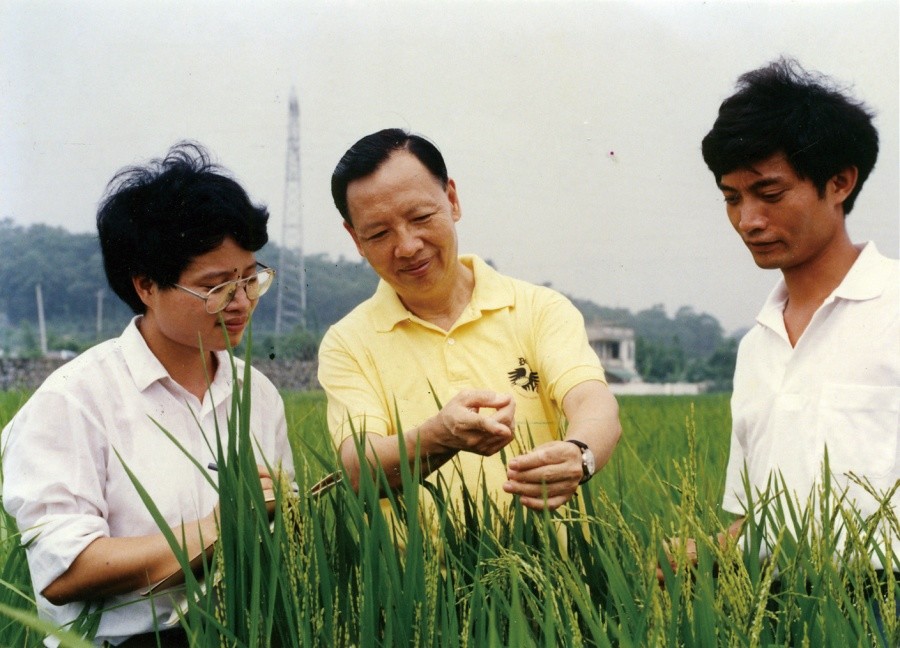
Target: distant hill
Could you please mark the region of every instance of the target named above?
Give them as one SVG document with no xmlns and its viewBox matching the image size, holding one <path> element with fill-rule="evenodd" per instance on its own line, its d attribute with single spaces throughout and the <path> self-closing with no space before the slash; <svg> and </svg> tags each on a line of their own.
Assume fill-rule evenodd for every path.
<svg viewBox="0 0 900 648">
<path fill-rule="evenodd" d="M 35 225 L 25 228 L 7 219 L 0 221 L 0 272 L 4 278 L 0 292 L 0 310 L 8 326 L 17 327 L 26 322 L 36 326 L 37 316 L 35 285 L 41 283 L 47 324 L 69 334 L 96 337 L 98 299 L 102 300 L 103 328 L 106 337 L 117 335 L 133 314 L 107 286 L 98 243 L 94 234 L 71 234 L 63 228 Z M 378 280 L 365 261 L 334 260 L 323 254 L 306 256 L 309 323 L 313 329 L 323 329 L 344 315 L 355 305 L 371 294 Z M 259 330 L 274 329 L 276 300 L 268 297 L 260 301 L 253 321 Z M 268 265 L 276 266 L 281 250 L 271 242 L 258 252 L 259 259 Z"/>
<path fill-rule="evenodd" d="M 133 314 L 107 287 L 96 235 L 71 233 L 62 228 L 39 225 L 21 227 L 8 219 L 0 220 L 0 275 L 5 279 L 0 286 L 0 350 L 9 353 L 34 352 L 37 317 L 35 285 L 40 283 L 51 348 L 78 350 L 119 333 Z M 736 342 L 725 336 L 717 318 L 684 305 L 670 318 L 661 305 L 634 313 L 626 309 L 603 307 L 587 300 L 571 299 L 588 321 L 625 326 L 635 330 L 638 368 L 646 381 L 705 380 L 727 383 L 730 379 Z M 378 277 L 363 260 L 332 259 L 326 253 L 305 256 L 307 279 L 307 327 L 303 339 L 314 347 L 322 332 L 374 292 Z M 254 331 L 274 346 L 271 336 L 275 326 L 276 298 L 262 298 L 254 316 Z M 281 249 L 272 242 L 258 252 L 261 262 L 277 267 Z M 98 307 L 103 311 L 98 335 Z"/>
</svg>

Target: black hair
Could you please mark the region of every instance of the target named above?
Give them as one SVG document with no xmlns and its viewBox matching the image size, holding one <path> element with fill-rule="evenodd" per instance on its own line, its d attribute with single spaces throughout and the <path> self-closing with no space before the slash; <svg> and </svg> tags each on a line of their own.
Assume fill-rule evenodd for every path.
<svg viewBox="0 0 900 648">
<path fill-rule="evenodd" d="M 723 175 L 752 165 L 779 153 L 783 154 L 799 177 L 810 180 L 822 196 L 828 181 L 845 168 L 856 167 L 858 174 L 856 187 L 843 203 L 845 216 L 851 211 L 856 198 L 874 166 L 878 155 L 878 134 L 872 122 L 874 114 L 861 102 L 855 100 L 823 75 L 806 71 L 793 59 L 780 58 L 766 66 L 743 74 L 738 80 L 736 92 L 722 103 L 712 130 L 702 140 L 703 159 L 719 183 Z"/>
<path fill-rule="evenodd" d="M 442 154 L 433 143 L 421 136 L 412 134 L 402 129 L 393 128 L 382 130 L 359 139 L 342 157 L 333 171 L 331 183 L 332 196 L 336 207 L 347 224 L 352 225 L 347 202 L 347 187 L 352 181 L 372 175 L 395 151 L 405 150 L 414 155 L 446 189 L 448 181 L 448 173 Z"/>
<path fill-rule="evenodd" d="M 253 204 L 244 189 L 222 169 L 211 161 L 208 152 L 197 143 L 186 141 L 172 146 L 164 159 L 155 159 L 144 165 L 123 168 L 111 179 L 97 214 L 97 228 L 107 278 L 111 288 L 137 314 L 145 313 L 146 308 L 133 287 L 132 278 L 141 276 L 150 279 L 162 288 L 172 287 L 193 259 L 218 247 L 226 237 L 231 237 L 243 249 L 255 252 L 268 242 L 267 223 L 269 215 L 265 206 Z"/>
</svg>

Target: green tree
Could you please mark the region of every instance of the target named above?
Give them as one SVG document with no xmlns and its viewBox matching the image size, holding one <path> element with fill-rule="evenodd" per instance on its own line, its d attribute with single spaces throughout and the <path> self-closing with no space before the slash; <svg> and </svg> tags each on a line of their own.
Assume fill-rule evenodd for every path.
<svg viewBox="0 0 900 648">
<path fill-rule="evenodd" d="M 316 359 L 321 337 L 312 331 L 301 327 L 297 327 L 289 333 L 277 336 L 273 333 L 264 334 L 258 341 L 254 341 L 255 352 L 273 360 L 277 359 L 288 360 L 312 360 Z"/>
<path fill-rule="evenodd" d="M 676 382 L 682 380 L 685 367 L 685 355 L 677 338 L 673 338 L 669 343 L 658 342 L 642 337 L 636 337 L 635 361 L 638 371 L 646 382 Z"/>
<path fill-rule="evenodd" d="M 25 322 L 37 327 L 35 285 L 41 283 L 49 341 L 67 348 L 82 348 L 97 341 L 97 304 L 102 301 L 102 339 L 118 334 L 134 314 L 107 286 L 97 239 L 94 234 L 72 234 L 63 229 L 44 225 L 16 226 L 11 219 L 0 220 L 0 271 L 5 280 L 0 286 L 0 316 L 4 316 L 9 332 L 5 345 L 13 352 L 22 347 L 35 350 L 34 330 L 25 336 L 16 333 Z M 671 318 L 661 303 L 639 312 L 601 306 L 588 300 L 571 299 L 587 321 L 632 328 L 636 333 L 638 369 L 646 380 L 671 381 L 684 379 L 729 380 L 733 359 L 717 319 L 707 313 L 696 313 L 691 306 L 680 307 Z M 309 357 L 326 329 L 374 293 L 379 279 L 364 260 L 316 254 L 306 256 L 307 304 L 305 325 L 276 341 L 274 335 L 279 275 L 271 294 L 261 299 L 254 315 L 254 329 L 258 343 L 266 336 L 267 352 L 283 357 Z M 256 254 L 264 264 L 279 269 L 283 249 L 271 242 Z"/>
</svg>

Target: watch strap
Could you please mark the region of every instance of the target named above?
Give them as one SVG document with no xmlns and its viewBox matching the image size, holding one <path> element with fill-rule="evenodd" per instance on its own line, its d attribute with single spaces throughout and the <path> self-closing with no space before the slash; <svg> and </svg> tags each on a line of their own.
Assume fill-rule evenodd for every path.
<svg viewBox="0 0 900 648">
<path fill-rule="evenodd" d="M 581 450 L 582 456 L 582 464 L 583 476 L 579 483 L 582 484 L 586 483 L 593 475 L 589 470 L 587 463 L 584 457 L 585 453 L 590 451 L 589 446 L 585 443 L 576 439 L 566 439 L 564 440 L 575 445 Z"/>
</svg>

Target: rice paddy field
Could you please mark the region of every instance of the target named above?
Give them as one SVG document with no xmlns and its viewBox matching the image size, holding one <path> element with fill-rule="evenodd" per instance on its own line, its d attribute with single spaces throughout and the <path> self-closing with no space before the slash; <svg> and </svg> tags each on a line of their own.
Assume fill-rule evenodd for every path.
<svg viewBox="0 0 900 648">
<path fill-rule="evenodd" d="M 895 611 L 900 591 L 892 572 L 875 572 L 867 558 L 874 545 L 872 530 L 897 519 L 860 520 L 838 506 L 821 503 L 821 528 L 800 512 L 773 504 L 747 529 L 745 546 L 717 544 L 709 537 L 730 522 L 718 509 L 729 442 L 728 394 L 685 397 L 621 397 L 623 437 L 611 463 L 580 492 L 581 507 L 565 508 L 553 514 L 535 514 L 514 506 L 508 513 L 476 497 L 467 497 L 459 510 L 441 505 L 435 527 L 421 525 L 418 490 L 411 474 L 404 474 L 405 487 L 389 497 L 395 514 L 385 517 L 379 504 L 381 474 L 363 480 L 357 493 L 342 483 L 320 497 L 280 495 L 273 523 L 266 516 L 252 458 L 236 450 L 247 434 L 240 416 L 229 422 L 232 443 L 220 450 L 221 536 L 216 556 L 198 577 L 186 572 L 187 602 L 181 622 L 197 646 L 372 646 L 490 647 L 565 646 L 895 646 L 900 642 Z M 36 619 L 27 568 L 14 525 L 4 516 L 0 525 L 0 646 L 38 646 L 46 628 Z M 286 393 L 285 399 L 301 491 L 336 467 L 324 423 L 324 396 L 318 393 Z M 698 537 L 699 565 L 694 569 L 670 569 L 662 551 L 665 537 Z M 23 402 L 23 394 L 0 393 L 0 424 L 5 424 Z M 769 549 L 767 559 L 760 556 L 767 528 L 788 528 Z M 846 545 L 838 546 L 836 528 L 843 524 L 853 532 Z M 88 645 L 71 633 L 60 636 L 64 646 Z M 234 395 L 239 409 L 253 407 L 245 393 Z M 440 483 L 431 492 L 438 503 L 445 501 Z M 656 568 L 662 562 L 663 583 L 658 582 Z M 207 589 L 201 581 L 214 579 L 217 585 Z M 90 628 L 90 613 L 80 621 Z"/>
</svg>

